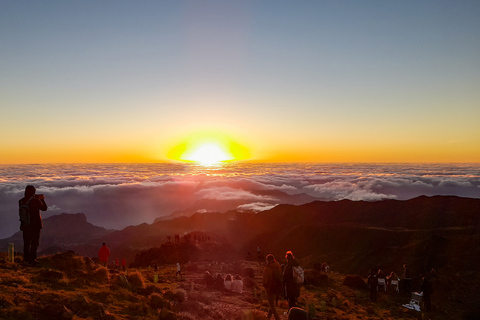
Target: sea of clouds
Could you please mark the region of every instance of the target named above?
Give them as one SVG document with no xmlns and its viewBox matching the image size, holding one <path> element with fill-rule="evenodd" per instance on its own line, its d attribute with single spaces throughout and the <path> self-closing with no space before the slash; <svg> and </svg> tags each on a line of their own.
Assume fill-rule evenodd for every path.
<svg viewBox="0 0 480 320">
<path fill-rule="evenodd" d="M 260 211 L 270 209 L 281 203 L 293 203 L 298 204 L 318 200 L 332 201 L 345 199 L 371 201 L 386 199 L 406 200 L 422 195 L 451 195 L 475 198 L 480 198 L 480 164 L 256 164 L 239 163 L 205 167 L 189 164 L 108 164 L 6 165 L 0 166 L 0 238 L 7 238 L 19 230 L 18 211 L 18 200 L 22 197 L 26 185 L 33 184 L 39 193 L 45 194 L 49 209 L 42 214 L 44 218 L 61 213 L 84 213 L 90 223 L 110 229 L 122 229 L 130 225 L 153 222 L 157 218 L 165 217 L 175 212 L 195 212 L 216 211 L 223 212 L 230 209 Z"/>
</svg>

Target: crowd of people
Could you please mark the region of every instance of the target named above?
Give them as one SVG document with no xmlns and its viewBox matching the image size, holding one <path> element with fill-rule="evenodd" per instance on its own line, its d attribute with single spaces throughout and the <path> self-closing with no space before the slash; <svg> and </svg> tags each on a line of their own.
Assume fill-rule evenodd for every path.
<svg viewBox="0 0 480 320">
<path fill-rule="evenodd" d="M 383 290 L 388 291 L 392 289 L 397 292 L 401 291 L 411 295 L 412 291 L 412 273 L 408 265 L 404 263 L 403 268 L 404 270 L 401 278 L 398 277 L 395 272 L 392 271 L 387 277 L 380 268 L 376 273 L 375 270 L 371 270 L 367 278 L 367 283 L 370 290 L 370 300 L 373 302 L 377 302 L 377 294 L 379 290 Z M 427 276 L 424 276 L 420 285 L 420 290 L 416 293 L 422 296 L 426 312 L 431 310 L 431 295 L 433 292 L 432 286 Z"/>
</svg>

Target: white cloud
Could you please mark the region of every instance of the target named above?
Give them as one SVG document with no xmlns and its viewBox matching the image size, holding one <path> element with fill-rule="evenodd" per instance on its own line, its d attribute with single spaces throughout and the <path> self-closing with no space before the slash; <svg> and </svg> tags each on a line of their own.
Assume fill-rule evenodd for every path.
<svg viewBox="0 0 480 320">
<path fill-rule="evenodd" d="M 256 212 L 263 211 L 271 209 L 276 206 L 268 203 L 256 202 L 252 203 L 250 203 L 238 206 L 237 209 L 237 210 L 241 212 L 248 211 L 252 211 Z"/>
</svg>

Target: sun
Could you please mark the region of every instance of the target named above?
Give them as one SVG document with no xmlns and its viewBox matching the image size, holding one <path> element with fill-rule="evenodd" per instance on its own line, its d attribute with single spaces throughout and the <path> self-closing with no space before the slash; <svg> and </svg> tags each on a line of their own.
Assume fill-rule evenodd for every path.
<svg viewBox="0 0 480 320">
<path fill-rule="evenodd" d="M 206 143 L 199 146 L 191 152 L 181 157 L 185 160 L 197 162 L 203 165 L 210 165 L 226 161 L 233 160 L 234 158 L 230 153 L 223 150 L 220 146 L 213 143 Z"/>
<path fill-rule="evenodd" d="M 219 163 L 250 159 L 250 153 L 247 148 L 235 142 L 226 134 L 215 132 L 208 132 L 206 133 L 196 133 L 184 138 L 182 142 L 174 146 L 168 153 L 168 158 L 173 160 L 180 161 L 195 162 L 204 165 L 211 165 Z"/>
</svg>

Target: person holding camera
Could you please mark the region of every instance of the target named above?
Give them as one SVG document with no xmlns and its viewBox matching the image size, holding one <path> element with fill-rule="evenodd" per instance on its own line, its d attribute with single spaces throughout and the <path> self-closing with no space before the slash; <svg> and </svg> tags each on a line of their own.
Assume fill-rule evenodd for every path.
<svg viewBox="0 0 480 320">
<path fill-rule="evenodd" d="M 38 263 L 36 259 L 37 257 L 37 250 L 39 245 L 40 231 L 43 226 L 40 211 L 47 211 L 47 206 L 44 195 L 38 194 L 37 196 L 35 187 L 33 185 L 29 185 L 25 188 L 24 197 L 19 200 L 19 207 L 27 205 L 28 208 L 29 218 L 29 223 L 22 222 L 19 230 L 23 231 L 24 251 L 24 262 L 33 265 Z"/>
</svg>

